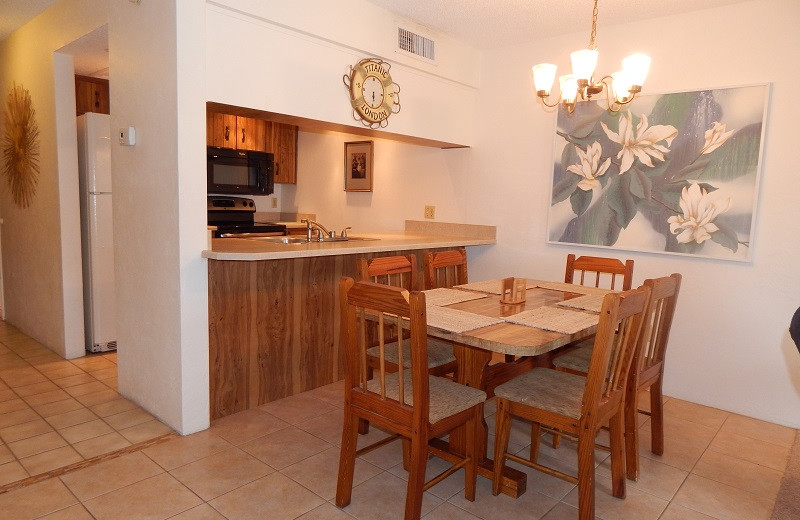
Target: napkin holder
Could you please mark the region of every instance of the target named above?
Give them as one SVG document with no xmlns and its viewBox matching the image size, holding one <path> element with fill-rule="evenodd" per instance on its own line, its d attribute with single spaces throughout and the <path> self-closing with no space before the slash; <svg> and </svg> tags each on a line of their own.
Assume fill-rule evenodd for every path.
<svg viewBox="0 0 800 520">
<path fill-rule="evenodd" d="M 500 299 L 500 303 L 505 304 L 518 304 L 526 302 L 526 279 L 521 279 L 510 277 L 502 280 L 502 287 Z"/>
</svg>

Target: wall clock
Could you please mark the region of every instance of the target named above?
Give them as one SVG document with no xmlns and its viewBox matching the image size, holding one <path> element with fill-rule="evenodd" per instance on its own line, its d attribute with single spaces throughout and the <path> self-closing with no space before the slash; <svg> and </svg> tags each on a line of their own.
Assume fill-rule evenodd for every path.
<svg viewBox="0 0 800 520">
<path fill-rule="evenodd" d="M 400 104 L 399 97 L 400 87 L 392 80 L 390 72 L 391 64 L 376 58 L 366 58 L 351 66 L 349 73 L 343 76 L 343 81 L 349 92 L 354 119 L 359 120 L 363 125 L 374 129 L 387 127 L 389 116 L 400 112 Z"/>
<path fill-rule="evenodd" d="M 21 86 L 14 84 L 7 97 L 5 116 L 5 130 L 2 142 L 3 172 L 9 186 L 13 200 L 19 206 L 24 208 L 30 205 L 35 194 L 40 171 L 39 162 L 39 130 L 29 91 Z"/>
</svg>

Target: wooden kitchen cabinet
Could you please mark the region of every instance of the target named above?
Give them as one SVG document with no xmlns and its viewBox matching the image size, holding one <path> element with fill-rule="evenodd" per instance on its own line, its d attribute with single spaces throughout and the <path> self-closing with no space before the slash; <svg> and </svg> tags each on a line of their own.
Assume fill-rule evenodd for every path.
<svg viewBox="0 0 800 520">
<path fill-rule="evenodd" d="M 271 123 L 271 130 L 269 133 L 269 143 L 266 150 L 274 154 L 274 183 L 297 184 L 296 167 L 298 128 L 297 126 L 279 123 Z"/>
<path fill-rule="evenodd" d="M 109 85 L 109 81 L 105 79 L 85 76 L 75 75 L 75 81 L 76 103 L 76 114 L 79 115 L 89 112 L 109 114 L 110 110 Z"/>
<path fill-rule="evenodd" d="M 267 145 L 268 123 L 263 120 L 214 112 L 207 112 L 207 145 L 212 146 L 244 150 L 267 151 Z"/>
</svg>

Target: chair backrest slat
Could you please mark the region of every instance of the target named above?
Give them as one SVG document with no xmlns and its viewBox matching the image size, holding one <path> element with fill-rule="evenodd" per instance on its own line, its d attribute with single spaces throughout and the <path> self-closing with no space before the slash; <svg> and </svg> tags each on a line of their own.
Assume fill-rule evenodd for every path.
<svg viewBox="0 0 800 520">
<path fill-rule="evenodd" d="M 424 257 L 425 289 L 442 288 L 447 288 L 468 283 L 467 260 L 465 247 L 455 250 L 436 252 L 427 252 Z"/>
<path fill-rule="evenodd" d="M 651 288 L 651 309 L 644 323 L 644 329 L 641 340 L 642 344 L 637 351 L 637 356 L 632 373 L 638 383 L 638 378 L 647 370 L 660 371 L 665 358 L 666 348 L 673 319 L 682 278 L 680 274 L 675 273 L 670 276 L 645 280 L 644 286 Z"/>
<path fill-rule="evenodd" d="M 576 283 L 576 273 L 581 286 L 587 284 L 586 273 L 594 273 L 594 286 L 626 291 L 631 289 L 634 261 L 629 259 L 624 262 L 614 258 L 583 256 L 576 258 L 575 254 L 569 254 L 566 262 L 565 283 Z M 609 284 L 600 283 L 606 278 L 601 278 L 601 275 L 608 275 Z M 621 286 L 617 288 L 618 276 L 621 277 L 622 282 Z"/>
<path fill-rule="evenodd" d="M 378 257 L 369 260 L 360 257 L 357 263 L 358 279 L 362 281 L 370 281 L 381 284 L 404 288 L 410 291 L 419 289 L 417 264 L 415 255 L 400 255 L 396 256 Z"/>
</svg>

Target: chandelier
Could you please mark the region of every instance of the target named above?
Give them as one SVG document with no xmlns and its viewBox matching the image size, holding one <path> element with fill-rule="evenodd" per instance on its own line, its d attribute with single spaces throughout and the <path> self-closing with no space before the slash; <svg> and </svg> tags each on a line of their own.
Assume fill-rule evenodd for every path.
<svg viewBox="0 0 800 520">
<path fill-rule="evenodd" d="M 557 66 L 549 63 L 541 63 L 532 67 L 533 77 L 537 95 L 547 107 L 554 107 L 561 103 L 569 113 L 574 112 L 577 100 L 588 101 L 605 90 L 608 110 L 618 112 L 625 104 L 630 103 L 641 90 L 649 69 L 651 59 L 643 54 L 634 54 L 622 60 L 623 69 L 610 75 L 604 76 L 597 80 L 593 77 L 598 58 L 595 42 L 598 10 L 598 0 L 594 0 L 591 35 L 588 49 L 578 50 L 570 54 L 573 73 L 559 76 L 560 99 L 552 104 L 548 103 L 550 92 L 556 76 Z"/>
</svg>

